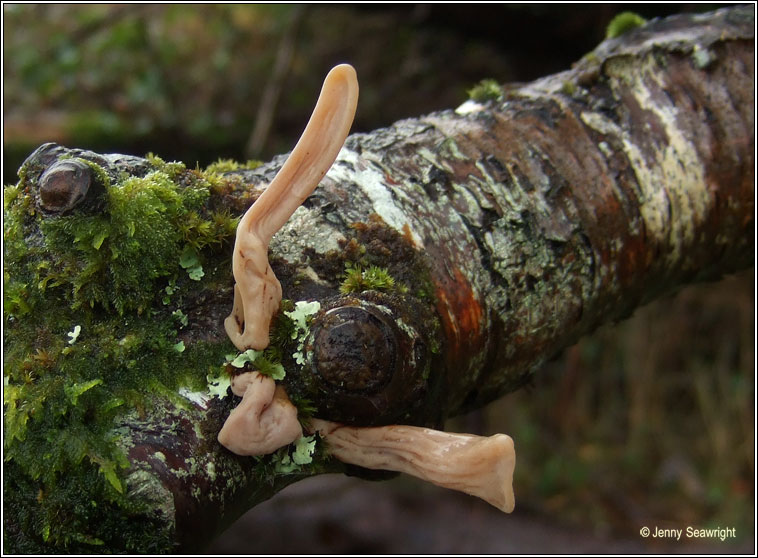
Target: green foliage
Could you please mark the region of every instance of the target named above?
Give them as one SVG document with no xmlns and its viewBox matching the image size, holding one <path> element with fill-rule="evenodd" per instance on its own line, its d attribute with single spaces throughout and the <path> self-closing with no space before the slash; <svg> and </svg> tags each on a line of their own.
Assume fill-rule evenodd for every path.
<svg viewBox="0 0 758 558">
<path fill-rule="evenodd" d="M 114 140 L 170 141 L 166 137 L 226 146 L 243 145 L 257 106 L 257 98 L 250 102 L 249 93 L 261 90 L 251 86 L 270 73 L 271 58 L 265 47 L 276 42 L 280 31 L 277 22 L 288 17 L 289 7 L 280 8 L 278 13 L 266 6 L 236 5 L 196 6 L 191 9 L 168 5 L 146 14 L 136 7 L 110 5 L 66 6 L 51 9 L 19 5 L 4 12 L 10 27 L 25 31 L 6 34 L 7 73 L 13 85 L 7 88 L 7 102 L 24 114 L 37 113 L 46 107 L 64 108 L 66 118 L 50 125 L 63 128 L 62 133 L 78 138 L 78 143 L 91 145 Z M 245 79 L 228 79 L 231 68 L 247 67 Z M 238 108 L 244 103 L 249 108 L 234 112 L 236 118 L 229 118 L 230 107 Z"/>
<path fill-rule="evenodd" d="M 648 21 L 638 14 L 628 11 L 617 14 L 611 21 L 606 28 L 606 39 L 616 38 L 629 31 L 643 25 Z"/>
<path fill-rule="evenodd" d="M 503 96 L 503 90 L 500 84 L 495 79 L 483 79 L 475 86 L 467 91 L 470 99 L 478 102 L 495 101 L 501 100 Z"/>
<path fill-rule="evenodd" d="M 188 244 L 183 250 L 180 256 L 179 263 L 187 272 L 190 279 L 198 281 L 205 275 L 201 265 L 199 256 L 195 248 Z"/>
<path fill-rule="evenodd" d="M 227 360 L 230 365 L 236 368 L 244 368 L 249 364 L 255 370 L 276 380 L 282 380 L 285 376 L 285 370 L 281 363 L 277 362 L 272 352 L 273 348 L 270 350 L 258 351 L 253 349 L 249 349 L 237 355 L 227 355 Z"/>
</svg>

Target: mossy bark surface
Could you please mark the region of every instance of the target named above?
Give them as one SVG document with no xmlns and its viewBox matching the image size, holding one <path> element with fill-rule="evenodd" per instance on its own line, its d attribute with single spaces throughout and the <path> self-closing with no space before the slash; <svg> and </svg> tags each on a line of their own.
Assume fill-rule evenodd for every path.
<svg viewBox="0 0 758 558">
<path fill-rule="evenodd" d="M 753 264 L 754 246 L 753 10 L 748 6 L 655 21 L 605 42 L 567 71 L 452 110 L 400 122 L 389 128 L 351 136 L 322 184 L 272 240 L 269 258 L 287 299 L 272 326 L 272 344 L 258 361 L 287 373 L 283 380 L 304 421 L 311 415 L 357 424 L 417 424 L 440 426 L 446 417 L 477 407 L 524 384 L 544 361 L 602 323 L 622 319 L 639 305 L 689 282 L 713 279 Z M 103 155 L 46 144 L 26 160 L 17 185 L 5 188 L 5 544 L 13 552 L 192 552 L 252 506 L 305 476 L 327 472 L 370 474 L 328 459 L 328 449 L 319 438 L 305 462 L 293 446 L 260 458 L 234 456 L 219 445 L 215 436 L 237 400 L 224 388 L 236 353 L 222 327 L 232 303 L 231 251 L 236 220 L 256 198 L 283 162 L 283 157 L 257 168 L 194 170 L 158 159 Z M 92 169 L 85 201 L 61 212 L 50 211 L 41 193 L 44 170 L 71 158 Z M 376 356 L 320 353 L 321 325 L 336 314 L 349 323 L 356 315 L 381 332 Z M 325 361 L 370 358 L 356 373 L 324 367 Z M 298 315 L 298 301 L 320 302 L 314 314 Z"/>
</svg>

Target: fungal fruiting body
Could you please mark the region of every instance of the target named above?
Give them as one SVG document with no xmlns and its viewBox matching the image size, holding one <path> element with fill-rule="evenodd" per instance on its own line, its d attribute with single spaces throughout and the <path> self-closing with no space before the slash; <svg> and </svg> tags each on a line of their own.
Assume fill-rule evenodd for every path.
<svg viewBox="0 0 758 558">
<path fill-rule="evenodd" d="M 269 342 L 269 328 L 272 317 L 278 311 L 282 294 L 281 286 L 268 262 L 267 253 L 270 240 L 315 188 L 333 163 L 348 134 L 357 105 L 358 87 L 355 71 L 350 65 L 338 65 L 329 72 L 310 120 L 296 146 L 272 182 L 245 214 L 238 225 L 233 258 L 233 270 L 235 281 L 233 311 L 225 321 L 225 329 L 239 351 L 265 349 Z M 381 469 L 407 473 L 441 486 L 462 491 L 481 498 L 503 511 L 510 512 L 514 507 L 512 480 L 515 463 L 513 439 L 503 434 L 486 437 L 443 432 L 419 427 L 398 425 L 371 427 L 357 427 L 314 418 L 310 429 L 325 438 L 332 455 L 343 462 L 371 469 Z M 302 437 L 296 411 L 282 386 L 277 386 L 272 378 L 253 371 L 233 378 L 232 391 L 243 400 L 230 414 L 218 436 L 219 442 L 232 452 L 241 455 L 266 455 Z M 395 372 L 382 369 L 382 363 L 393 361 L 392 348 L 376 341 L 369 352 L 387 353 L 387 358 L 359 351 L 361 358 L 347 363 L 349 370 L 327 368 L 326 379 L 344 387 L 358 368 L 369 375 L 360 380 L 371 385 L 372 373 L 380 377 Z M 365 342 L 370 337 L 364 323 L 358 334 L 346 337 L 341 330 L 340 342 Z M 356 308 L 334 310 L 336 318 L 346 311 L 353 320 Z M 332 344 L 336 341 L 326 333 L 315 338 Z"/>
<path fill-rule="evenodd" d="M 233 272 L 235 279 L 233 310 L 224 323 L 227 334 L 240 352 L 249 349 L 262 350 L 268 346 L 270 321 L 280 306 L 282 292 L 280 284 L 269 264 L 267 254 L 270 240 L 315 188 L 332 165 L 348 134 L 357 107 L 358 87 L 356 72 L 352 66 L 343 64 L 335 67 L 327 75 L 312 115 L 297 144 L 271 183 L 245 214 L 238 224 L 233 255 Z M 230 414 L 218 435 L 219 442 L 231 451 L 240 455 L 265 455 L 291 443 L 302 434 L 296 409 L 289 400 L 283 387 L 275 385 L 274 380 L 253 371 L 236 376 L 231 390 L 243 400 Z"/>
<path fill-rule="evenodd" d="M 238 225 L 233 256 L 233 272 L 235 280 L 233 311 L 225 321 L 226 332 L 237 348 L 242 351 L 250 348 L 261 350 L 268 345 L 270 320 L 278 310 L 282 294 L 281 287 L 268 262 L 267 253 L 270 240 L 315 188 L 332 165 L 348 134 L 356 110 L 358 97 L 358 83 L 354 67 L 343 63 L 332 69 L 326 77 L 314 111 L 301 137 L 283 166 L 263 193 L 247 211 Z"/>
<path fill-rule="evenodd" d="M 489 437 L 444 432 L 421 427 L 397 425 L 378 427 L 351 427 L 328 421 L 313 419 L 310 427 L 327 439 L 331 454 L 344 462 L 372 469 L 383 469 L 409 474 L 440 486 L 464 492 L 481 498 L 504 512 L 510 513 L 515 505 L 512 482 L 515 465 L 515 452 L 512 438 L 500 433 Z"/>
<path fill-rule="evenodd" d="M 276 386 L 273 379 L 254 371 L 244 373 L 233 378 L 231 386 L 233 394 L 243 398 L 241 402 L 230 414 L 218 435 L 219 442 L 231 451 L 239 455 L 265 455 L 293 442 L 302 436 L 302 429 L 297 419 L 297 410 L 287 396 L 282 386 Z"/>
</svg>

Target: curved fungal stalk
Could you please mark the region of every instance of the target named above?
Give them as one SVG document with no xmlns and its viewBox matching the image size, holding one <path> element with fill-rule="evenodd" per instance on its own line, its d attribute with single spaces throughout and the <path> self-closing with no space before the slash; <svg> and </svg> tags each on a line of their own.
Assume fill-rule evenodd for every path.
<svg viewBox="0 0 758 558">
<path fill-rule="evenodd" d="M 512 484 L 515 465 L 515 452 L 513 440 L 505 434 L 497 434 L 489 437 L 443 432 L 421 427 L 397 425 L 377 427 L 352 427 L 314 418 L 311 422 L 311 429 L 320 433 L 326 440 L 332 455 L 343 462 L 371 469 L 380 469 L 406 473 L 446 488 L 454 489 L 481 498 L 502 511 L 509 513 L 514 510 L 515 502 Z"/>
<path fill-rule="evenodd" d="M 353 121 L 358 99 L 358 84 L 355 69 L 346 63 L 335 67 L 326 76 L 319 98 L 309 121 L 294 149 L 271 183 L 245 214 L 238 225 L 233 256 L 233 272 L 235 281 L 233 310 L 224 323 L 227 334 L 239 350 L 253 349 L 260 350 L 268 346 L 270 320 L 279 308 L 282 293 L 281 286 L 269 264 L 267 254 L 270 240 L 294 212 L 313 191 L 332 165 L 346 138 Z"/>
<path fill-rule="evenodd" d="M 282 293 L 281 286 L 268 262 L 267 253 L 270 240 L 315 188 L 332 165 L 348 134 L 357 107 L 358 87 L 355 70 L 347 64 L 334 67 L 326 77 L 313 114 L 296 146 L 272 182 L 245 214 L 238 225 L 233 258 L 235 283 L 233 312 L 224 320 L 227 334 L 239 350 L 253 349 L 262 350 L 268 345 L 270 320 L 279 308 Z M 311 427 L 326 438 L 332 454 L 341 461 L 372 469 L 382 469 L 407 473 L 443 487 L 454 489 L 479 497 L 506 513 L 514 509 L 512 481 L 515 464 L 515 453 L 512 439 L 502 433 L 489 437 L 450 433 L 412 426 L 353 427 L 315 418 Z M 297 440 L 302 434 L 296 411 L 282 386 L 277 386 L 273 379 L 255 372 L 248 372 L 235 377 L 231 390 L 243 400 L 230 414 L 218 435 L 219 442 L 237 455 L 265 455 Z"/>
<path fill-rule="evenodd" d="M 293 442 L 302 436 L 302 428 L 297 418 L 297 409 L 290 401 L 283 387 L 276 385 L 273 379 L 254 371 L 243 373 L 232 380 L 232 390 L 235 395 L 242 397 L 242 401 L 230 414 L 218 435 L 219 442 L 229 450 L 239 455 L 252 456 L 269 454 L 284 446 Z"/>
</svg>

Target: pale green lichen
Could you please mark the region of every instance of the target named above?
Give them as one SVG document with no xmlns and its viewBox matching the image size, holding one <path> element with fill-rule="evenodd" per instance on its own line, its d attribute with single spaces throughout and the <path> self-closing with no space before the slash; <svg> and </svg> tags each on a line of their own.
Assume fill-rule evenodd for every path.
<svg viewBox="0 0 758 558">
<path fill-rule="evenodd" d="M 230 377 L 226 372 L 222 372 L 216 375 L 212 374 L 208 374 L 206 377 L 208 391 L 211 397 L 216 397 L 223 398 L 227 396 L 228 390 L 231 386 L 230 381 Z"/>
<path fill-rule="evenodd" d="M 80 325 L 76 325 L 71 332 L 68 332 L 67 335 L 69 338 L 68 343 L 69 345 L 73 345 L 76 341 L 79 336 L 81 331 L 81 327 Z"/>
<path fill-rule="evenodd" d="M 317 301 L 308 302 L 304 301 L 299 301 L 295 303 L 295 309 L 291 311 L 285 311 L 284 314 L 295 324 L 290 338 L 297 341 L 297 348 L 292 355 L 297 364 L 301 365 L 305 364 L 305 358 L 303 352 L 305 340 L 309 332 L 309 324 L 310 318 L 320 310 L 320 303 Z"/>
<path fill-rule="evenodd" d="M 206 465 L 206 473 L 211 482 L 215 481 L 216 477 L 215 465 L 212 461 L 208 461 Z"/>
<path fill-rule="evenodd" d="M 236 368 L 244 368 L 250 363 L 252 369 L 256 370 L 260 373 L 268 376 L 275 380 L 282 380 L 285 376 L 285 370 L 281 363 L 275 361 L 272 357 L 271 352 L 249 349 L 237 355 L 227 355 L 227 363 Z"/>
<path fill-rule="evenodd" d="M 178 321 L 181 327 L 186 327 L 188 324 L 189 318 L 180 308 L 172 312 L 172 316 Z"/>
<path fill-rule="evenodd" d="M 272 458 L 276 472 L 286 474 L 299 471 L 303 465 L 310 464 L 313 460 L 313 456 L 316 450 L 317 441 L 315 434 L 310 436 L 302 436 L 292 444 L 276 451 Z"/>
<path fill-rule="evenodd" d="M 710 49 L 706 48 L 702 48 L 698 45 L 695 45 L 692 54 L 692 58 L 694 62 L 696 67 L 701 70 L 707 68 L 711 63 L 715 61 L 716 57 Z"/>
<path fill-rule="evenodd" d="M 187 272 L 191 280 L 199 281 L 205 275 L 200 262 L 199 256 L 195 248 L 188 244 L 183 250 L 180 256 L 179 263 Z"/>
</svg>

